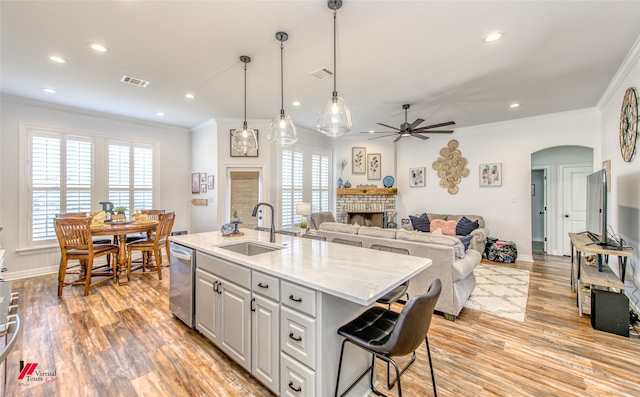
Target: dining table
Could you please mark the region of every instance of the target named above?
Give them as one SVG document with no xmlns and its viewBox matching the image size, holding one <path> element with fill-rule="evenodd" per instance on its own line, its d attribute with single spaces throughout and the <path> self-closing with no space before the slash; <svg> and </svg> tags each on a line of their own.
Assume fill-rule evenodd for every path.
<svg viewBox="0 0 640 397">
<path fill-rule="evenodd" d="M 149 239 L 159 223 L 154 220 L 147 220 L 143 221 L 125 220 L 114 221 L 91 225 L 91 232 L 92 236 L 113 236 L 117 237 L 119 252 L 117 260 L 116 281 L 119 285 L 127 284 L 129 280 L 127 276 L 127 282 L 122 283 L 120 279 L 120 272 L 126 268 L 127 260 L 127 256 L 126 245 L 127 235 L 133 234 L 146 233 Z"/>
</svg>

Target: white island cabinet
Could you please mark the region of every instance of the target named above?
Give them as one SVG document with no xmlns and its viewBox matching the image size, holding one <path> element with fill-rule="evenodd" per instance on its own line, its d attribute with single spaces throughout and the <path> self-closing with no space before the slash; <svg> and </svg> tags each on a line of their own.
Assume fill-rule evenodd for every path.
<svg viewBox="0 0 640 397">
<path fill-rule="evenodd" d="M 218 232 L 173 236 L 171 240 L 196 250 L 196 329 L 209 339 L 231 358 L 248 370 L 257 379 L 277 395 L 286 396 L 326 396 L 334 393 L 341 339 L 337 334 L 337 329 L 364 311 L 385 293 L 424 270 L 431 264 L 432 260 L 289 236 L 278 236 L 275 244 L 269 243 L 269 233 L 243 229 L 244 237 L 225 238 Z M 347 345 L 341 377 L 342 390 L 370 365 L 370 356 L 360 349 Z M 278 249 L 249 256 L 223 247 L 248 241 Z M 365 378 L 349 394 L 355 396 L 367 395 L 368 383 Z"/>
</svg>

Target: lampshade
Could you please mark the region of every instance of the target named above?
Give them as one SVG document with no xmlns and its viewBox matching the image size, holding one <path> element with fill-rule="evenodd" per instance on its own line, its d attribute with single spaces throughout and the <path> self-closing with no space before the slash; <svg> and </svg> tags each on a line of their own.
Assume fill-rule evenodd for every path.
<svg viewBox="0 0 640 397">
<path fill-rule="evenodd" d="M 296 213 L 297 215 L 306 216 L 310 215 L 312 210 L 311 205 L 310 203 L 303 203 L 305 202 L 296 204 Z"/>
<path fill-rule="evenodd" d="M 293 144 L 297 141 L 297 131 L 289 115 L 285 114 L 284 106 L 283 59 L 283 42 L 288 39 L 288 34 L 284 32 L 276 32 L 276 39 L 280 41 L 281 57 L 281 105 L 280 113 L 273 118 L 270 125 L 268 136 L 269 141 L 277 145 L 286 146 Z"/>
<path fill-rule="evenodd" d="M 244 63 L 244 116 L 243 127 L 234 132 L 232 140 L 232 148 L 241 154 L 246 155 L 255 152 L 258 148 L 258 141 L 254 130 L 249 128 L 246 119 L 246 77 L 247 63 L 251 62 L 251 58 L 243 55 L 244 56 L 240 56 L 240 61 Z"/>
<path fill-rule="evenodd" d="M 352 127 L 352 123 L 351 114 L 344 100 L 338 96 L 336 85 L 337 76 L 336 63 L 336 27 L 337 11 L 342 5 L 342 0 L 328 0 L 328 7 L 334 11 L 333 22 L 333 59 L 334 63 L 333 74 L 333 90 L 332 97 L 327 100 L 320 111 L 317 121 L 317 130 L 322 133 L 332 137 L 340 136 L 350 131 Z"/>
</svg>

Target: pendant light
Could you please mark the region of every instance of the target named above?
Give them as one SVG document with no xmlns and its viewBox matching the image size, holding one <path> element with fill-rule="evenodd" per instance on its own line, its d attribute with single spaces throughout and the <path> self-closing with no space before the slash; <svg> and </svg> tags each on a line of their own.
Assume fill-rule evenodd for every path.
<svg viewBox="0 0 640 397">
<path fill-rule="evenodd" d="M 328 7 L 334 11 L 333 45 L 334 53 L 334 87 L 332 97 L 328 99 L 318 115 L 317 124 L 318 131 L 328 136 L 335 137 L 340 136 L 350 131 L 352 127 L 351 113 L 343 99 L 338 96 L 336 86 L 336 76 L 337 72 L 336 63 L 336 21 L 337 11 L 342 5 L 342 0 L 328 0 Z"/>
<path fill-rule="evenodd" d="M 232 140 L 232 148 L 243 155 L 248 155 L 258 150 L 258 144 L 255 132 L 254 130 L 249 128 L 246 119 L 246 75 L 247 63 L 251 63 L 251 57 L 242 55 L 244 56 L 240 56 L 240 61 L 244 63 L 244 120 L 242 129 L 235 131 Z"/>
<path fill-rule="evenodd" d="M 269 141 L 277 145 L 286 146 L 293 144 L 298 140 L 296 129 L 289 115 L 285 115 L 284 105 L 283 72 L 283 42 L 288 39 L 288 34 L 284 32 L 277 32 L 275 38 L 280 41 L 281 62 L 281 108 L 280 113 L 273 118 L 271 122 L 268 137 Z"/>
</svg>

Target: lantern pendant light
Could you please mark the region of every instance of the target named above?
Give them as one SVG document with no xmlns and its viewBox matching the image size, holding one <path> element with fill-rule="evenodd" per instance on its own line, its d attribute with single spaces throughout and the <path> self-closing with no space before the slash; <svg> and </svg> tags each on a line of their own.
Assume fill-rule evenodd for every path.
<svg viewBox="0 0 640 397">
<path fill-rule="evenodd" d="M 258 150 L 258 144 L 255 131 L 249 128 L 246 119 L 246 77 L 247 63 L 251 63 L 251 57 L 242 55 L 244 56 L 240 56 L 240 61 L 244 63 L 244 120 L 242 129 L 235 131 L 232 138 L 232 149 L 243 155 L 248 155 Z"/>
<path fill-rule="evenodd" d="M 333 44 L 334 54 L 334 87 L 332 97 L 328 99 L 318 115 L 317 124 L 318 131 L 328 136 L 335 137 L 340 136 L 350 131 L 352 127 L 351 113 L 343 99 L 338 96 L 336 85 L 336 77 L 337 73 L 336 62 L 336 21 L 337 11 L 342 5 L 342 0 L 328 0 L 328 7 L 334 11 Z"/>
<path fill-rule="evenodd" d="M 277 145 L 286 146 L 293 144 L 298 140 L 296 129 L 289 115 L 285 115 L 284 105 L 283 72 L 283 42 L 288 39 L 288 34 L 284 32 L 277 32 L 275 38 L 280 41 L 281 63 L 281 108 L 280 113 L 273 118 L 271 122 L 268 137 L 269 141 Z"/>
</svg>

